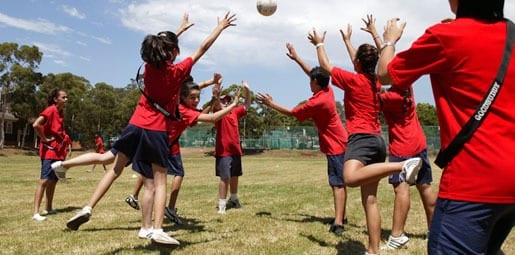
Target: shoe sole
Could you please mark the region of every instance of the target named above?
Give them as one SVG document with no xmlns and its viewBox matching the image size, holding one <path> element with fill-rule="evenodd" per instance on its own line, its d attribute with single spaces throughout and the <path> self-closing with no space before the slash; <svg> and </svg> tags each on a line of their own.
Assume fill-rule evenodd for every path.
<svg viewBox="0 0 515 255">
<path fill-rule="evenodd" d="M 158 246 L 171 248 L 172 247 L 176 247 L 180 245 L 180 243 L 164 243 L 158 242 L 155 240 L 151 238 L 151 243 L 154 245 Z"/>
<path fill-rule="evenodd" d="M 135 201 L 131 200 L 125 200 L 126 203 L 132 208 L 136 210 L 139 210 L 140 209 L 138 204 Z"/>
<path fill-rule="evenodd" d="M 413 170 L 411 176 L 412 177 L 407 180 L 406 181 L 410 184 L 414 184 L 416 183 L 416 179 L 418 175 L 418 171 L 419 172 L 423 162 L 421 161 L 423 160 L 419 160 L 418 163 Z"/>
<path fill-rule="evenodd" d="M 178 216 L 176 216 L 169 214 L 165 209 L 165 216 L 167 217 L 169 221 L 178 225 L 182 225 L 183 224 L 182 220 L 179 219 Z"/>
<path fill-rule="evenodd" d="M 78 230 L 81 225 L 89 221 L 91 215 L 89 214 L 84 214 L 86 215 L 82 215 L 72 220 L 68 221 L 66 225 L 67 227 L 68 228 L 72 230 Z"/>
</svg>

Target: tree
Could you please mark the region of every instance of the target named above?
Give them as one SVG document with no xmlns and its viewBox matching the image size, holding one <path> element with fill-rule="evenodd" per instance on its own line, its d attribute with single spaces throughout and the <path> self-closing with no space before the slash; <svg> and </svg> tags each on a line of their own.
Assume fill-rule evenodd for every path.
<svg viewBox="0 0 515 255">
<path fill-rule="evenodd" d="M 36 46 L 31 46 L 23 45 L 19 47 L 17 43 L 0 43 L 0 100 L 2 116 L 5 116 L 8 104 L 11 104 L 17 117 L 21 117 L 21 121 L 29 122 L 29 116 L 34 113 L 28 100 L 32 100 L 37 85 L 41 80 L 41 74 L 35 72 L 39 65 L 43 55 Z M 5 139 L 4 128 L 4 118 L 0 118 L 0 149 L 3 149 Z M 25 124 L 26 131 L 28 124 Z"/>
<path fill-rule="evenodd" d="M 424 126 L 437 126 L 439 125 L 437 117 L 436 110 L 435 106 L 432 105 L 428 103 L 418 103 L 416 108 L 420 123 Z"/>
</svg>

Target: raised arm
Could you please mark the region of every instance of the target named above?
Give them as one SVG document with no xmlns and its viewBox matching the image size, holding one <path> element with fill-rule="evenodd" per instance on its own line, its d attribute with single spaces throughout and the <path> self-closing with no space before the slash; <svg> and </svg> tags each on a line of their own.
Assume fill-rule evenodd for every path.
<svg viewBox="0 0 515 255">
<path fill-rule="evenodd" d="M 341 29 L 339 30 L 342 37 L 344 43 L 348 52 L 351 62 L 354 61 L 356 55 L 356 51 L 351 42 L 352 28 L 350 24 L 348 24 L 347 27 L 347 32 L 345 32 Z"/>
<path fill-rule="evenodd" d="M 272 97 L 269 93 L 265 94 L 258 93 L 256 97 L 259 103 L 266 105 L 279 112 L 286 115 L 291 116 L 293 115 L 291 109 L 289 109 L 274 102 Z"/>
<path fill-rule="evenodd" d="M 212 97 L 210 102 L 207 106 L 207 107 L 202 110 L 202 113 L 206 113 L 213 112 L 213 109 L 217 108 L 217 109 L 221 108 L 219 99 L 220 95 L 222 79 L 221 74 L 219 77 L 214 84 L 215 84 L 212 89 Z M 217 74 L 218 73 L 215 73 L 215 77 Z"/>
<path fill-rule="evenodd" d="M 313 31 L 308 34 L 308 38 L 312 44 L 316 47 L 317 51 L 317 54 L 320 66 L 323 70 L 329 73 L 331 73 L 333 67 L 330 63 L 324 48 L 324 43 L 326 32 L 325 30 L 322 35 L 318 35 L 315 29 L 313 27 Z"/>
<path fill-rule="evenodd" d="M 397 18 L 393 18 L 388 21 L 383 35 L 384 41 L 384 45 L 381 49 L 381 53 L 378 62 L 378 66 L 377 70 L 378 78 L 381 84 L 392 84 L 392 80 L 390 75 L 388 72 L 388 65 L 395 55 L 395 44 L 401 37 L 404 29 L 406 25 L 406 22 L 403 22 L 398 25 L 397 23 L 399 19 Z"/>
<path fill-rule="evenodd" d="M 368 16 L 367 14 L 367 19 L 362 18 L 362 20 L 365 24 L 365 27 L 362 27 L 361 30 L 362 30 L 369 33 L 372 37 L 377 48 L 381 50 L 382 42 L 381 38 L 377 32 L 375 24 L 375 17 L 374 19 L 373 15 L 369 14 Z"/>
<path fill-rule="evenodd" d="M 186 12 L 183 16 L 182 22 L 180 27 L 177 29 L 176 33 L 175 33 L 178 38 L 183 32 L 184 32 L 194 25 L 192 22 L 190 25 L 189 20 L 189 16 Z"/>
<path fill-rule="evenodd" d="M 234 99 L 231 104 L 216 112 L 209 114 L 205 113 L 201 113 L 197 119 L 197 121 L 214 123 L 222 118 L 238 105 L 241 93 L 241 89 L 237 89 L 235 95 L 234 94 Z"/>
<path fill-rule="evenodd" d="M 301 68 L 308 76 L 310 75 L 311 67 L 300 58 L 297 54 L 295 49 L 291 43 L 287 43 L 286 46 L 288 50 L 288 53 L 286 53 L 287 56 L 298 64 Z"/>
<path fill-rule="evenodd" d="M 242 81 L 242 84 L 245 91 L 245 100 L 244 105 L 247 111 L 250 108 L 252 100 L 251 96 L 250 89 L 246 81 Z"/>
<path fill-rule="evenodd" d="M 203 42 L 200 46 L 191 56 L 194 62 L 197 62 L 202 56 L 211 46 L 221 33 L 222 31 L 231 26 L 235 26 L 234 22 L 236 21 L 235 14 L 232 14 L 228 11 L 222 19 L 218 18 L 218 23 L 214 30 L 212 32 Z"/>
<path fill-rule="evenodd" d="M 219 73 L 214 73 L 213 78 L 208 80 L 203 81 L 199 83 L 198 84 L 200 88 L 201 89 L 202 89 L 209 86 L 213 84 L 221 84 L 222 79 L 222 75 Z"/>
</svg>

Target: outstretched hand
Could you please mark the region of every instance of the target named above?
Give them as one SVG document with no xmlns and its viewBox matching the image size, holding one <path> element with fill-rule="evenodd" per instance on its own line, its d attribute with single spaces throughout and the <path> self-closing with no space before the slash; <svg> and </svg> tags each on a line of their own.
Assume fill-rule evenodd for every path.
<svg viewBox="0 0 515 255">
<path fill-rule="evenodd" d="M 272 96 L 270 94 L 266 93 L 267 94 L 258 93 L 256 96 L 256 101 L 257 99 L 258 103 L 263 104 L 269 106 L 273 100 Z"/>
<path fill-rule="evenodd" d="M 362 18 L 362 20 L 365 24 L 365 27 L 362 27 L 361 30 L 369 33 L 373 35 L 377 34 L 375 23 L 375 19 L 372 14 L 367 14 L 367 18 L 366 19 Z"/>
<path fill-rule="evenodd" d="M 177 33 L 177 37 L 178 36 L 190 28 L 195 24 L 193 23 L 189 23 L 189 14 L 187 13 L 186 12 L 183 16 L 182 22 Z"/>
<path fill-rule="evenodd" d="M 342 37 L 343 41 L 350 41 L 352 33 L 352 27 L 349 23 L 347 26 L 347 31 L 345 32 L 341 29 L 339 30 Z"/>
<path fill-rule="evenodd" d="M 322 43 L 323 43 L 325 39 L 326 31 L 323 32 L 322 35 L 317 34 L 317 33 L 314 27 L 313 30 L 309 33 L 307 38 L 309 39 L 312 44 L 316 46 L 317 44 Z"/>
<path fill-rule="evenodd" d="M 286 54 L 290 59 L 295 60 L 299 57 L 298 56 L 295 49 L 291 43 L 287 43 L 286 46 L 288 50 L 288 54 L 287 52 Z"/>
<path fill-rule="evenodd" d="M 398 24 L 399 18 L 393 18 L 389 20 L 388 20 L 387 24 L 386 24 L 384 33 L 383 35 L 384 41 L 387 41 L 395 43 L 396 42 L 401 38 L 403 31 L 406 25 L 406 22 L 402 22 Z"/>
<path fill-rule="evenodd" d="M 222 19 L 221 20 L 218 16 L 218 26 L 224 29 L 230 26 L 236 26 L 236 24 L 234 23 L 237 19 L 236 18 L 236 14 L 232 14 L 229 12 L 228 11 Z"/>
</svg>

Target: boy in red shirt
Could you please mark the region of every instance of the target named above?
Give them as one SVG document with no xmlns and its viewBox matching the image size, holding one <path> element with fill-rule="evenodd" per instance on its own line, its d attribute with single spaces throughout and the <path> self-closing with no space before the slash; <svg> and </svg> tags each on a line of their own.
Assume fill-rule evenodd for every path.
<svg viewBox="0 0 515 255">
<path fill-rule="evenodd" d="M 227 206 L 231 208 L 241 208 L 238 196 L 238 184 L 239 178 L 242 174 L 242 170 L 241 157 L 243 153 L 240 142 L 239 127 L 238 120 L 246 115 L 247 111 L 250 107 L 251 101 L 251 97 L 250 90 L 247 83 L 243 80 L 242 84 L 245 90 L 245 100 L 244 104 L 234 108 L 231 112 L 215 123 L 216 131 L 216 142 L 214 155 L 216 159 L 216 164 L 215 168 L 216 176 L 220 176 L 219 189 L 219 194 L 218 213 L 224 214 Z M 229 95 L 222 95 L 220 98 L 220 104 L 214 107 L 215 112 L 227 107 L 231 103 L 232 97 Z M 230 196 L 229 201 L 226 201 L 228 188 L 230 188 Z"/>
<path fill-rule="evenodd" d="M 318 67 L 312 69 L 297 55 L 295 50 L 291 44 L 287 44 L 288 51 L 287 55 L 298 64 L 302 69 L 310 78 L 310 86 L 313 96 L 305 103 L 290 110 L 274 102 L 271 95 L 258 93 L 257 97 L 259 102 L 285 114 L 294 117 L 301 122 L 309 118 L 313 119 L 318 131 L 320 147 L 320 151 L 326 155 L 328 164 L 327 165 L 328 180 L 332 190 L 333 194 L 335 213 L 335 217 L 329 231 L 335 234 L 340 234 L 344 231 L 346 199 L 347 197 L 346 188 L 343 176 L 343 165 L 347 140 L 347 133 L 339 117 L 336 107 L 333 90 L 329 85 L 329 75 Z"/>
</svg>

